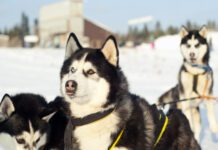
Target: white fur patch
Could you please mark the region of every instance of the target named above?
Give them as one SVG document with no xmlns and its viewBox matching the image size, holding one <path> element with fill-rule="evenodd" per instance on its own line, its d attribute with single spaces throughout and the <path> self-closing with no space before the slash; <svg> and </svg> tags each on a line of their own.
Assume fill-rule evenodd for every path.
<svg viewBox="0 0 218 150">
<path fill-rule="evenodd" d="M 120 121 L 118 116 L 114 113 L 111 114 L 105 118 L 103 118 L 103 119 L 93 123 L 79 127 L 76 128 L 74 132 L 75 137 L 77 138 L 80 145 L 80 148 L 83 150 L 107 150 L 107 149 L 111 144 L 112 143 L 111 138 L 111 134 L 116 132 L 120 129 L 117 128 L 117 125 L 119 122 Z"/>
</svg>

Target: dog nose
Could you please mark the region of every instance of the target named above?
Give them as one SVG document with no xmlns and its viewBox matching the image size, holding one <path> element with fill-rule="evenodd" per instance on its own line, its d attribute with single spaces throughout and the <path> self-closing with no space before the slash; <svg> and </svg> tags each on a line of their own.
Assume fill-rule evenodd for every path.
<svg viewBox="0 0 218 150">
<path fill-rule="evenodd" d="M 77 85 L 77 84 L 74 80 L 70 80 L 66 82 L 65 87 L 67 88 L 76 89 Z"/>
<path fill-rule="evenodd" d="M 195 53 L 190 53 L 190 57 L 195 57 Z"/>
<path fill-rule="evenodd" d="M 73 96 L 75 93 L 77 89 L 77 83 L 75 81 L 71 80 L 70 80 L 66 82 L 65 86 L 66 90 L 66 94 L 70 96 Z"/>
</svg>

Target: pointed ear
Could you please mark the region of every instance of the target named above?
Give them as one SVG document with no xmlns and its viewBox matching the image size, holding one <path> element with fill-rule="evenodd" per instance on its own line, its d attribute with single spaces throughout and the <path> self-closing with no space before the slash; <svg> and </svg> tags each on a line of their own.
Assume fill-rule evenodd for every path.
<svg viewBox="0 0 218 150">
<path fill-rule="evenodd" d="M 0 106 L 0 112 L 2 119 L 6 119 L 10 117 L 10 116 L 15 110 L 14 104 L 13 103 L 9 95 L 7 94 L 5 94 L 2 99 Z"/>
<path fill-rule="evenodd" d="M 51 112 L 51 113 L 41 117 L 41 119 L 47 122 L 49 122 L 52 117 L 57 113 L 55 112 Z"/>
<path fill-rule="evenodd" d="M 188 31 L 186 27 L 185 26 L 181 26 L 183 27 L 181 28 L 179 34 L 181 38 L 183 38 L 188 35 Z"/>
<path fill-rule="evenodd" d="M 118 66 L 119 56 L 118 48 L 116 40 L 114 36 L 109 36 L 103 45 L 103 46 L 101 50 L 105 57 L 107 59 L 109 63 L 115 66 Z"/>
<path fill-rule="evenodd" d="M 66 47 L 65 56 L 65 60 L 69 58 L 74 52 L 82 48 L 81 44 L 80 44 L 78 39 L 74 33 L 71 33 L 68 38 Z"/>
<path fill-rule="evenodd" d="M 203 37 L 206 38 L 207 34 L 207 27 L 206 26 L 201 26 L 203 27 L 199 30 L 199 34 Z"/>
</svg>

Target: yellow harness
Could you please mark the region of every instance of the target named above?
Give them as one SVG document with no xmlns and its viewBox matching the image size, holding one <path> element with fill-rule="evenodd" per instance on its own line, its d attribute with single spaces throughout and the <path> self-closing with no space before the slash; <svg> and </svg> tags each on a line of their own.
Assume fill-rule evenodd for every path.
<svg viewBox="0 0 218 150">
<path fill-rule="evenodd" d="M 123 128 L 119 134 L 117 138 L 112 145 L 108 150 L 113 150 L 113 148 L 115 148 L 117 144 L 120 140 L 122 136 L 125 129 Z"/>
<path fill-rule="evenodd" d="M 155 148 L 156 146 L 159 142 L 162 136 L 165 131 L 168 124 L 168 117 L 166 116 L 164 124 L 158 137 L 154 145 Z M 161 120 L 161 116 L 160 114 L 160 118 Z"/>
<path fill-rule="evenodd" d="M 165 119 L 164 124 L 162 128 L 160 133 L 159 133 L 158 137 L 155 142 L 154 147 L 154 149 L 159 142 L 161 138 L 167 127 L 168 123 L 168 121 L 169 121 L 167 116 L 165 116 Z M 122 136 L 125 129 L 124 127 L 119 134 L 117 138 L 112 145 L 108 150 L 113 150 L 116 146 L 120 140 Z M 160 116 L 159 121 L 162 117 L 162 116 L 160 113 Z"/>
</svg>

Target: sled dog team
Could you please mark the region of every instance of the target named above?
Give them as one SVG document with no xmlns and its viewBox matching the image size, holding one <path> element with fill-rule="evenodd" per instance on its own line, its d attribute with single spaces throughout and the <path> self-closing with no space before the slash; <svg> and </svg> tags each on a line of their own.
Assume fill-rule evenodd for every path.
<svg viewBox="0 0 218 150">
<path fill-rule="evenodd" d="M 109 36 L 101 48 L 97 49 L 83 47 L 74 33 L 71 33 L 68 39 L 66 47 L 65 58 L 60 73 L 60 86 L 62 96 L 48 103 L 42 96 L 33 94 L 24 93 L 12 96 L 7 94 L 4 95 L 0 104 L 0 134 L 1 140 L 10 135 L 17 147 L 12 149 L 23 150 L 153 150 L 201 150 L 199 143 L 201 127 L 201 120 L 199 106 L 200 102 L 205 102 L 207 108 L 209 125 L 213 133 L 218 133 L 218 126 L 215 120 L 213 100 L 202 100 L 212 96 L 213 84 L 213 73 L 209 63 L 210 49 L 206 39 L 207 31 L 206 27 L 203 27 L 199 30 L 193 30 L 189 31 L 184 27 L 180 30 L 181 42 L 180 48 L 184 60 L 180 70 L 177 85 L 162 95 L 158 101 L 158 105 L 163 105 L 170 102 L 171 106 L 167 114 L 165 114 L 159 109 L 155 105 L 151 105 L 143 98 L 130 92 L 128 86 L 127 80 L 119 65 L 119 52 L 116 40 L 113 36 Z M 184 102 L 175 103 L 181 99 L 188 99 Z M 188 100 L 194 97 L 198 97 L 194 100 Z"/>
</svg>

